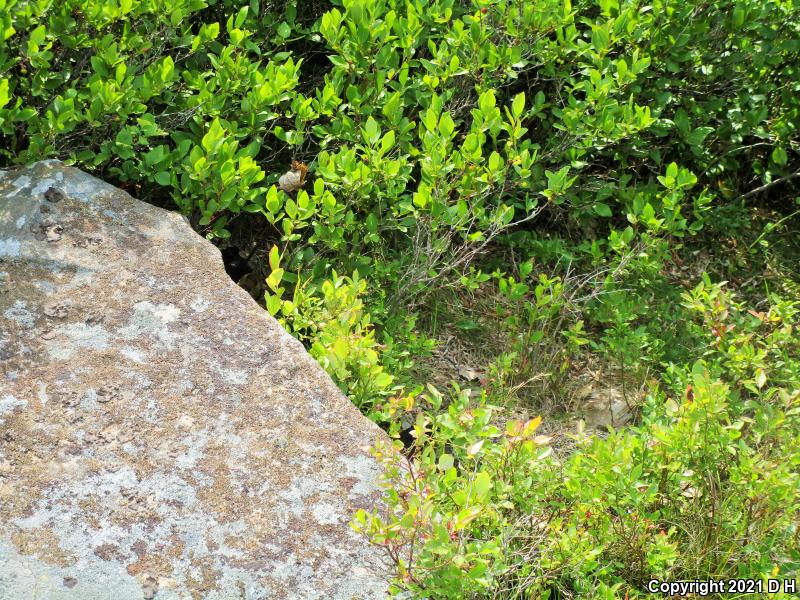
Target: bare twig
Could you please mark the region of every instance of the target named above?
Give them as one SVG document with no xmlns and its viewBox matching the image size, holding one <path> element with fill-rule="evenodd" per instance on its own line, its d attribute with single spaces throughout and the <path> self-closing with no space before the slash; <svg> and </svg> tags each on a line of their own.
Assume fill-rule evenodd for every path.
<svg viewBox="0 0 800 600">
<path fill-rule="evenodd" d="M 766 191 L 780 184 L 791 180 L 800 177 L 800 170 L 788 175 L 780 178 L 752 190 L 738 197 L 737 200 L 743 200 Z"/>
</svg>

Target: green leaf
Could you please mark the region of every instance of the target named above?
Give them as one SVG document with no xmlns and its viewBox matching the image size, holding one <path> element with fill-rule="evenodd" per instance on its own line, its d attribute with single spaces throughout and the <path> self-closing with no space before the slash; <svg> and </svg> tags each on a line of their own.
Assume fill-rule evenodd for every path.
<svg viewBox="0 0 800 600">
<path fill-rule="evenodd" d="M 378 228 L 378 221 L 377 217 L 374 213 L 370 213 L 367 217 L 365 222 L 368 232 L 373 234 L 377 234 Z"/>
<path fill-rule="evenodd" d="M 272 271 L 278 269 L 280 265 L 280 255 L 278 247 L 275 245 L 273 245 L 269 253 L 269 264 Z"/>
<path fill-rule="evenodd" d="M 9 90 L 9 81 L 6 79 L 0 79 L 0 108 L 2 108 L 8 103 L 10 99 Z"/>
<path fill-rule="evenodd" d="M 678 165 L 674 162 L 673 162 L 668 165 L 666 172 L 666 176 L 674 179 L 677 177 L 678 173 Z"/>
<path fill-rule="evenodd" d="M 481 471 L 476 476 L 472 484 L 472 494 L 479 502 L 484 503 L 487 499 L 490 492 L 493 486 L 491 475 L 485 471 Z"/>
<path fill-rule="evenodd" d="M 277 28 L 277 33 L 281 38 L 286 39 L 291 35 L 291 28 L 287 22 L 283 21 Z"/>
<path fill-rule="evenodd" d="M 512 114 L 518 119 L 524 110 L 525 102 L 525 95 L 523 91 L 515 96 L 512 105 Z"/>
<path fill-rule="evenodd" d="M 593 47 L 598 53 L 602 53 L 608 48 L 610 40 L 608 31 L 605 26 L 593 26 L 593 30 L 591 38 Z"/>
<path fill-rule="evenodd" d="M 705 139 L 713 130 L 711 127 L 700 127 L 692 131 L 692 132 L 687 138 L 688 143 L 693 146 L 701 146 Z"/>
<path fill-rule="evenodd" d="M 298 209 L 296 204 L 290 197 L 284 205 L 284 209 L 289 218 L 293 220 L 297 218 L 298 214 Z"/>
<path fill-rule="evenodd" d="M 738 6 L 733 10 L 732 19 L 732 23 L 734 28 L 740 28 L 744 23 L 746 14 L 744 8 Z"/>
<path fill-rule="evenodd" d="M 788 156 L 786 151 L 781 147 L 776 147 L 772 153 L 772 158 L 773 162 L 779 166 L 785 166 L 788 161 Z M 1 95 L 0 98 L 1 101 Z"/>
<path fill-rule="evenodd" d="M 756 373 L 755 381 L 758 389 L 763 388 L 767 380 L 766 374 L 763 368 L 759 368 Z"/>
<path fill-rule="evenodd" d="M 225 133 L 224 129 L 221 124 L 219 119 L 215 118 L 208 131 L 203 137 L 201 143 L 203 147 L 209 154 L 213 153 L 217 149 L 224 139 Z"/>
<path fill-rule="evenodd" d="M 344 359 L 348 356 L 349 352 L 349 348 L 347 340 L 343 338 L 339 337 L 334 341 L 332 349 L 334 355 L 340 359 Z"/>
<path fill-rule="evenodd" d="M 266 305 L 269 312 L 272 316 L 276 316 L 280 309 L 282 304 L 281 300 L 279 295 L 270 295 L 268 292 L 265 297 L 266 301 Z"/>
<path fill-rule="evenodd" d="M 237 15 L 234 23 L 236 28 L 241 28 L 245 21 L 248 13 L 249 7 L 245 6 L 241 8 Z"/>
<path fill-rule="evenodd" d="M 394 146 L 395 142 L 395 134 L 393 130 L 388 130 L 381 140 L 381 152 L 385 154 L 387 152 Z"/>
<path fill-rule="evenodd" d="M 277 291 L 279 285 L 283 277 L 284 269 L 279 268 L 272 270 L 272 271 L 266 280 L 267 285 L 274 291 Z"/>
<path fill-rule="evenodd" d="M 44 25 L 40 25 L 31 32 L 29 40 L 31 44 L 38 46 L 44 43 L 46 35 L 46 30 Z"/>
<path fill-rule="evenodd" d="M 401 97 L 400 93 L 396 92 L 384 103 L 382 110 L 383 115 L 393 122 L 399 122 L 401 115 L 402 117 L 401 102 L 402 97 Z"/>
<path fill-rule="evenodd" d="M 446 138 L 450 138 L 455 130 L 455 125 L 453 120 L 449 113 L 445 112 L 441 116 L 439 120 L 439 130 L 442 135 Z"/>
<path fill-rule="evenodd" d="M 170 12 L 170 22 L 173 27 L 177 27 L 178 24 L 180 24 L 184 17 L 183 11 L 179 9 L 175 9 Z"/>
<path fill-rule="evenodd" d="M 596 214 L 603 217 L 612 217 L 613 214 L 611 208 L 607 204 L 603 203 L 595 203 L 593 207 Z"/>
<path fill-rule="evenodd" d="M 479 100 L 479 107 L 481 112 L 486 116 L 490 115 L 495 107 L 496 102 L 494 93 L 492 90 L 488 90 L 480 95 Z"/>
<path fill-rule="evenodd" d="M 369 144 L 375 144 L 379 140 L 380 136 L 380 128 L 376 120 L 370 116 L 365 124 L 363 132 L 363 137 L 365 142 Z"/>
<path fill-rule="evenodd" d="M 268 211 L 274 214 L 278 212 L 281 207 L 281 201 L 276 188 L 275 185 L 271 186 L 266 195 L 265 205 Z"/>
<path fill-rule="evenodd" d="M 451 454 L 444 453 L 439 457 L 438 462 L 438 466 L 440 470 L 444 471 L 448 470 L 454 466 L 454 458 Z"/>
</svg>

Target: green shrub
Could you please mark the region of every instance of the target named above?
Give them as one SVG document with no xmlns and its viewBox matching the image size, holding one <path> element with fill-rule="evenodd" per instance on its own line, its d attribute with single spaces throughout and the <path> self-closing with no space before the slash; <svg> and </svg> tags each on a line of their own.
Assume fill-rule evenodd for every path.
<svg viewBox="0 0 800 600">
<path fill-rule="evenodd" d="M 54 155 L 143 187 L 145 195 L 169 196 L 210 235 L 228 236 L 227 221 L 242 210 L 263 212 L 288 241 L 307 241 L 345 261 L 356 253 L 379 257 L 393 249 L 391 273 L 407 275 L 396 292 L 407 297 L 426 292 L 435 281 L 460 272 L 486 249 L 486 243 L 532 219 L 543 210 L 611 224 L 609 240 L 597 240 L 613 249 L 632 244 L 640 228 L 649 235 L 678 234 L 687 227 L 684 204 L 702 209 L 709 197 L 687 198 L 680 191 L 692 175 L 669 161 L 681 159 L 727 196 L 748 173 L 768 181 L 791 172 L 790 139 L 798 114 L 797 94 L 792 93 L 798 62 L 796 7 L 788 2 L 659 2 L 646 12 L 637 2 L 564 3 L 548 0 L 537 4 L 373 1 L 348 0 L 328 10 L 311 27 L 298 22 L 295 2 L 272 9 L 257 3 L 180 0 L 166 12 L 150 1 L 70 0 L 62 3 L 5 1 L 0 59 L 0 130 L 5 161 L 25 162 Z M 306 157 L 331 193 L 293 199 L 272 187 L 292 157 Z M 330 64 L 311 66 L 312 81 L 304 81 L 303 44 L 315 44 L 329 55 Z M 624 176 L 608 179 L 601 168 L 619 164 Z M 660 195 L 651 174 L 667 172 L 658 180 L 673 192 Z M 614 229 L 625 215 L 634 229 Z M 790 85 L 783 85 L 770 74 L 782 72 Z"/>
<path fill-rule="evenodd" d="M 284 289 L 281 285 L 284 276 L 277 247 L 273 247 L 270 256 L 271 273 L 267 279 L 268 290 L 266 294 L 267 308 L 296 337 L 307 344 L 310 353 L 332 377 L 353 402 L 366 413 L 370 413 L 378 400 L 392 392 L 393 377 L 380 365 L 379 348 L 369 314 L 365 312 L 361 298 L 366 288 L 366 281 L 359 278 L 357 271 L 351 278 L 340 276 L 335 272 L 316 289 L 298 279 L 290 299 L 283 299 Z"/>
<path fill-rule="evenodd" d="M 641 425 L 605 437 L 579 436 L 576 451 L 563 459 L 554 459 L 547 446 L 551 438 L 534 434 L 541 419 L 509 422 L 504 429 L 494 426 L 493 409 L 483 396 L 476 401 L 456 389 L 443 411 L 443 397 L 433 389 L 420 400 L 425 404 L 414 426 L 417 451 L 409 458 L 386 446 L 376 452 L 386 465 L 388 511 L 358 514 L 352 525 L 386 550 L 397 565 L 396 590 L 414 591 L 414 597 L 441 598 L 488 597 L 518 598 L 541 597 L 648 597 L 645 584 L 652 579 L 664 581 L 740 578 L 796 578 L 800 564 L 798 529 L 800 513 L 800 444 L 800 409 L 796 373 L 798 367 L 796 303 L 778 301 L 758 320 L 773 331 L 759 340 L 760 351 L 752 352 L 749 334 L 743 333 L 724 350 L 726 359 L 711 363 L 729 383 L 713 378 L 703 360 L 684 370 L 675 368 L 677 389 L 652 389 Z M 719 287 L 704 283 L 691 294 L 693 310 L 719 316 L 728 311 L 718 303 Z M 752 362 L 752 355 L 772 356 L 781 373 L 793 373 L 788 389 L 780 375 L 769 389 L 760 367 Z M 709 338 L 708 352 L 716 353 L 722 344 Z M 403 399 L 397 410 L 408 410 L 412 403 Z"/>
</svg>

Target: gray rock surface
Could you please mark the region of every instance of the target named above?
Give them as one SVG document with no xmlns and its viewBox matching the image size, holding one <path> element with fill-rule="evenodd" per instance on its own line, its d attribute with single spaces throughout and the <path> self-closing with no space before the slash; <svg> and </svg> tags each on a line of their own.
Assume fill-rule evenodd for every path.
<svg viewBox="0 0 800 600">
<path fill-rule="evenodd" d="M 152 207 L 78 170 L 50 160 L 22 170 L 0 172 L 0 598 L 142 599 L 384 598 L 387 572 L 378 552 L 348 527 L 354 510 L 378 503 L 377 465 L 367 450 L 382 433 L 358 412 L 296 340 L 226 276 L 218 250 L 191 230 L 180 215 Z"/>
</svg>

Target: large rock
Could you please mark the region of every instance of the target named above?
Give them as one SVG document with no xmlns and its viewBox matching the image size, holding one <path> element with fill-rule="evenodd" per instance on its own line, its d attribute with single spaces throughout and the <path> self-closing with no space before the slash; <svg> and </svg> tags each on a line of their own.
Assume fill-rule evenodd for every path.
<svg viewBox="0 0 800 600">
<path fill-rule="evenodd" d="M 377 466 L 367 450 L 382 433 L 358 412 L 296 340 L 227 277 L 218 251 L 194 232 L 180 215 L 152 207 L 78 170 L 50 161 L 22 170 L 0 173 L 0 598 L 159 599 L 196 598 L 383 598 L 385 573 L 377 551 L 348 527 L 354 510 L 378 503 Z"/>
</svg>

